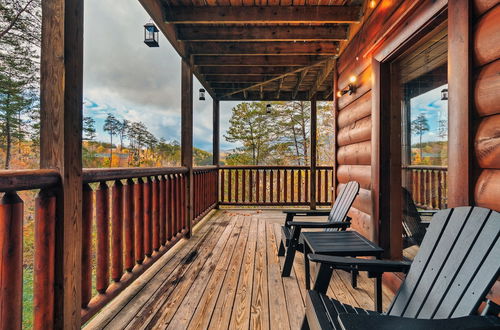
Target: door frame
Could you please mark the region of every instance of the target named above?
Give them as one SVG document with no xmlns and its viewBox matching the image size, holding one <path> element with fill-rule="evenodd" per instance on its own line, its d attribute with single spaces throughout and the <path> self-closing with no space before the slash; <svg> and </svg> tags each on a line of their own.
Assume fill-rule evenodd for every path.
<svg viewBox="0 0 500 330">
<path fill-rule="evenodd" d="M 372 144 L 371 174 L 372 180 L 372 216 L 377 229 L 378 241 L 385 251 L 385 258 L 401 260 L 402 256 L 402 197 L 401 188 L 402 184 L 401 171 L 401 113 L 399 96 L 389 92 L 395 87 L 399 87 L 391 69 L 391 63 L 406 50 L 417 40 L 431 31 L 435 27 L 447 19 L 447 1 L 426 2 L 421 6 L 405 20 L 403 24 L 393 31 L 390 38 L 384 40 L 372 56 L 372 134 L 371 138 Z"/>
</svg>

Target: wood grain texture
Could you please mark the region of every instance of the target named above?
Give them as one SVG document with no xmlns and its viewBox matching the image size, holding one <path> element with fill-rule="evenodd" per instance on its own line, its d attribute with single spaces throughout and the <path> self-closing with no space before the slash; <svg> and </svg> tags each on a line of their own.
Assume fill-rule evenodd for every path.
<svg viewBox="0 0 500 330">
<path fill-rule="evenodd" d="M 337 156 L 339 165 L 371 165 L 371 141 L 366 141 L 364 142 L 356 143 L 345 146 L 338 148 Z"/>
<path fill-rule="evenodd" d="M 367 165 L 340 165 L 338 167 L 337 174 L 339 183 L 346 183 L 350 181 L 358 181 L 363 189 L 370 189 L 371 183 L 371 166 Z"/>
<path fill-rule="evenodd" d="M 340 129 L 344 128 L 353 123 L 368 116 L 370 116 L 372 108 L 372 93 L 368 92 L 352 103 L 350 105 L 339 111 L 338 118 L 338 124 Z"/>
<path fill-rule="evenodd" d="M 500 90 L 500 61 L 498 58 L 496 61 L 485 66 L 480 70 L 475 81 L 474 92 L 474 103 L 477 114 L 482 117 L 494 114 L 500 113 L 500 93 L 497 92 Z"/>
<path fill-rule="evenodd" d="M 476 15 L 476 16 L 480 16 L 492 8 L 496 5 L 500 3 L 500 1 L 498 0 L 475 0 L 473 1 L 474 11 Z"/>
<path fill-rule="evenodd" d="M 485 169 L 500 169 L 500 114 L 486 117 L 480 120 L 475 139 L 475 152 L 479 167 Z"/>
<path fill-rule="evenodd" d="M 182 59 L 181 64 L 181 164 L 188 169 L 186 186 L 184 198 L 186 202 L 184 211 L 185 217 L 182 222 L 187 224 L 188 236 L 190 235 L 191 229 L 191 222 L 193 218 L 194 211 L 192 201 L 193 203 L 193 171 L 192 173 L 193 167 L 193 75 L 189 63 Z"/>
<path fill-rule="evenodd" d="M 344 146 L 356 143 L 367 141 L 371 140 L 371 116 L 367 116 L 350 124 L 345 127 L 338 130 L 337 138 L 338 146 Z"/>
<path fill-rule="evenodd" d="M 473 38 L 474 46 L 474 58 L 476 66 L 482 66 L 496 60 L 500 57 L 500 33 L 498 32 L 500 29 L 500 6 L 497 5 L 481 17 L 476 24 Z"/>
<path fill-rule="evenodd" d="M 474 197 L 475 197 L 476 205 L 483 207 L 490 208 L 497 211 L 500 211 L 500 200 L 498 197 L 500 193 L 500 170 L 487 169 L 482 171 L 476 183 Z"/>
<path fill-rule="evenodd" d="M 82 141 L 83 67 L 83 1 L 77 0 L 43 1 L 41 53 L 40 92 L 40 167 L 58 169 L 61 179 L 61 189 L 58 197 L 56 233 L 55 314 L 55 328 L 76 329 L 81 327 L 81 282 L 82 192 Z"/>
<path fill-rule="evenodd" d="M 471 10 L 469 1 L 449 2 L 448 11 L 448 51 L 449 55 L 448 64 L 448 84 L 449 96 L 448 107 L 453 110 L 450 114 L 448 124 L 449 129 L 448 144 L 448 161 L 450 165 L 448 169 L 448 207 L 470 205 L 472 188 L 470 174 L 471 154 L 471 138 L 469 133 L 472 128 L 470 120 L 471 106 L 471 94 L 468 87 L 464 91 L 464 86 L 471 86 L 471 76 L 472 72 L 471 63 L 472 50 L 470 46 L 471 42 L 470 28 L 471 20 Z"/>
</svg>

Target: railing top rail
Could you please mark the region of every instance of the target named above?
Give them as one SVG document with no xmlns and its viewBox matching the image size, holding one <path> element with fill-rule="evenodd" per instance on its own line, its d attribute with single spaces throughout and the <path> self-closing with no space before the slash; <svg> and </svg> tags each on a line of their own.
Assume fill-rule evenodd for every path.
<svg viewBox="0 0 500 330">
<path fill-rule="evenodd" d="M 408 165 L 401 168 L 405 169 L 409 169 L 422 170 L 447 170 L 448 167 L 446 166 L 428 165 L 423 165 L 425 166 L 419 165 Z"/>
<path fill-rule="evenodd" d="M 54 186 L 58 184 L 60 180 L 60 177 L 58 171 L 54 169 L 38 169 L 34 170 L 10 170 L 0 171 L 0 192 L 29 190 L 46 188 Z"/>
<path fill-rule="evenodd" d="M 98 182 L 116 180 L 136 178 L 152 176 L 156 176 L 174 174 L 183 174 L 188 172 L 188 169 L 185 167 L 152 167 L 148 168 L 116 168 L 106 169 L 102 168 L 84 169 L 83 172 L 83 182 L 86 183 Z"/>
<path fill-rule="evenodd" d="M 218 167 L 214 165 L 208 165 L 206 166 L 199 166 L 193 167 L 193 172 L 203 171 L 216 170 L 217 170 Z"/>
<path fill-rule="evenodd" d="M 300 165 L 245 165 L 231 166 L 223 165 L 225 166 L 220 166 L 221 169 L 226 169 L 230 170 L 235 169 L 235 170 L 254 169 L 263 169 L 261 170 L 270 169 L 285 169 L 296 170 L 301 169 L 305 170 L 310 169 L 310 166 Z M 320 169 L 333 169 L 333 167 L 331 166 L 318 166 L 315 168 Z"/>
</svg>

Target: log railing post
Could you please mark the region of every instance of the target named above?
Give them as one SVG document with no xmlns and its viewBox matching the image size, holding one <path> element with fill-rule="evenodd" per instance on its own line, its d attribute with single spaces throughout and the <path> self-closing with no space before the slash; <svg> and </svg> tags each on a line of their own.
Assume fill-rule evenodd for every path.
<svg viewBox="0 0 500 330">
<path fill-rule="evenodd" d="M 133 179 L 128 179 L 125 187 L 124 208 L 124 216 L 123 220 L 124 224 L 124 255 L 125 261 L 124 268 L 130 273 L 135 265 L 135 247 L 134 240 L 135 234 L 134 225 L 134 183 Z"/>
<path fill-rule="evenodd" d="M 112 190 L 112 218 L 111 222 L 112 238 L 111 242 L 112 246 L 111 255 L 112 253 L 112 262 L 111 277 L 115 282 L 119 282 L 123 273 L 123 189 L 123 185 L 121 180 L 115 180 Z"/>
<path fill-rule="evenodd" d="M 97 261 L 96 274 L 96 290 L 101 294 L 105 293 L 109 283 L 109 189 L 106 182 L 101 182 L 99 188 L 96 192 L 96 216 L 97 246 L 96 257 Z"/>
<path fill-rule="evenodd" d="M 187 167 L 188 171 L 186 175 L 185 197 L 185 209 L 183 222 L 185 222 L 187 231 L 186 236 L 191 237 L 191 223 L 193 219 L 193 184 L 192 180 L 193 174 L 193 74 L 190 65 L 186 60 L 182 60 L 181 67 L 181 160 L 182 166 Z"/>
<path fill-rule="evenodd" d="M 316 209 L 316 199 L 317 193 L 316 184 L 316 180 L 317 172 L 316 174 L 317 160 L 317 149 L 316 151 L 317 143 L 317 103 L 315 97 L 311 101 L 311 111 L 310 126 L 311 124 L 310 133 L 310 169 L 311 173 L 310 178 L 310 209 L 312 210 Z"/>
<path fill-rule="evenodd" d="M 0 329 L 21 329 L 22 325 L 22 294 L 23 272 L 22 258 L 23 252 L 23 202 L 15 192 L 6 192 L 0 201 L 0 245 L 1 249 L 0 270 L 0 288 L 1 292 L 0 297 Z"/>
<path fill-rule="evenodd" d="M 89 184 L 83 184 L 83 197 L 82 234 L 82 264 L 81 287 L 82 296 L 81 300 L 82 308 L 86 308 L 92 296 L 92 237 L 93 215 L 94 208 L 93 197 L 93 191 Z"/>
<path fill-rule="evenodd" d="M 55 229 L 56 207 L 56 197 L 53 191 L 49 189 L 42 189 L 39 193 L 35 201 L 35 249 L 34 272 L 34 310 L 33 329 L 52 329 L 54 326 L 54 305 L 50 303 L 54 300 L 54 276 L 55 254 Z"/>
<path fill-rule="evenodd" d="M 83 0 L 53 0 L 42 2 L 41 72 L 40 93 L 41 113 L 40 148 L 40 168 L 56 168 L 60 173 L 61 183 L 57 198 L 55 277 L 55 295 L 54 302 L 55 328 L 72 329 L 81 329 L 81 287 L 82 211 L 82 150 L 81 146 L 82 128 L 83 80 Z"/>
<path fill-rule="evenodd" d="M 220 155 L 220 104 L 219 100 L 214 99 L 213 102 L 213 163 L 216 167 L 215 176 L 216 180 L 215 185 L 215 190 L 214 192 L 217 205 L 218 208 L 219 198 L 219 177 Z"/>
</svg>

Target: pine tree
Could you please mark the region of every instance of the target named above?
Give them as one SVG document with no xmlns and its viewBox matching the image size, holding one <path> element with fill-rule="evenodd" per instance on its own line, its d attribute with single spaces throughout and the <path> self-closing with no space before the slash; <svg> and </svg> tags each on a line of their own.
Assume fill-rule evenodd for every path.
<svg viewBox="0 0 500 330">
<path fill-rule="evenodd" d="M 417 118 L 411 122 L 411 130 L 416 133 L 415 134 L 419 135 L 419 143 L 420 155 L 421 159 L 423 159 L 422 154 L 423 150 L 422 141 L 422 137 L 425 132 L 429 131 L 430 128 L 427 119 L 423 113 L 420 113 Z"/>
<path fill-rule="evenodd" d="M 108 113 L 107 118 L 106 118 L 104 123 L 103 130 L 109 134 L 110 136 L 110 168 L 112 165 L 113 143 L 113 136 L 117 135 L 120 127 L 120 121 L 116 119 L 116 117 L 110 113 Z"/>
</svg>

